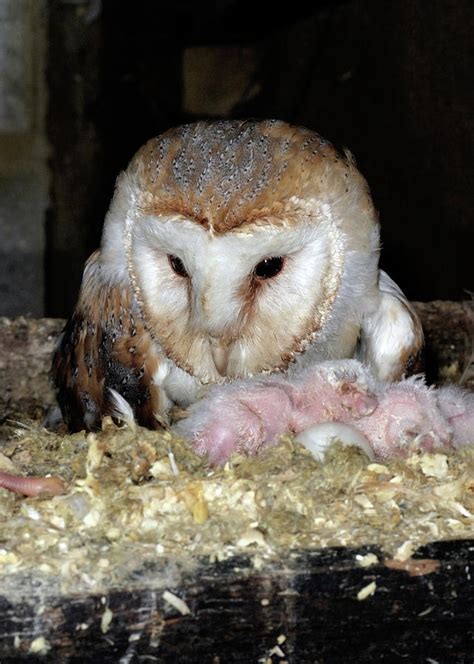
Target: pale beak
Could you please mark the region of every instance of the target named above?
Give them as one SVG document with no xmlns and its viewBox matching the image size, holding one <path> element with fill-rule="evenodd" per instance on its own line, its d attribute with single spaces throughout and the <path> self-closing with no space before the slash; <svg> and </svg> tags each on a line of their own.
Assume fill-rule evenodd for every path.
<svg viewBox="0 0 474 664">
<path fill-rule="evenodd" d="M 230 350 L 229 343 L 225 342 L 221 339 L 209 336 L 209 340 L 211 352 L 215 366 L 218 372 L 221 376 L 225 376 L 229 358 Z"/>
</svg>

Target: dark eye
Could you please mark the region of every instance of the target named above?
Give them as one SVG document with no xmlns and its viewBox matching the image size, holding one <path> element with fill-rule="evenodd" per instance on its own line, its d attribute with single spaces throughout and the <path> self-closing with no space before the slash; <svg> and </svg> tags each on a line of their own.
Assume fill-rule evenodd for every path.
<svg viewBox="0 0 474 664">
<path fill-rule="evenodd" d="M 168 259 L 171 266 L 174 272 L 178 275 L 182 277 L 187 277 L 189 276 L 183 263 L 179 257 L 172 255 L 168 255 Z"/>
<path fill-rule="evenodd" d="M 258 278 L 265 279 L 271 278 L 277 275 L 283 269 L 284 261 L 283 257 L 278 256 L 276 257 L 272 257 L 266 258 L 261 261 L 256 265 L 255 270 L 255 274 Z"/>
</svg>

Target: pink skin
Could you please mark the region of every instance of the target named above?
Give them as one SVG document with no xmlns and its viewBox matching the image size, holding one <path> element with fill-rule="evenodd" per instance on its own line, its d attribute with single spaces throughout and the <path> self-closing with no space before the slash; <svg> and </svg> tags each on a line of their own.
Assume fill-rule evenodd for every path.
<svg viewBox="0 0 474 664">
<path fill-rule="evenodd" d="M 197 453 L 208 454 L 210 464 L 224 463 L 235 450 L 256 455 L 263 447 L 276 443 L 281 434 L 287 432 L 297 434 L 313 425 L 329 421 L 337 421 L 352 425 L 365 435 L 378 458 L 388 458 L 406 455 L 414 444 L 427 451 L 439 448 L 451 448 L 474 442 L 474 395 L 464 390 L 450 387 L 435 389 L 427 387 L 421 378 L 411 378 L 394 384 L 377 382 L 365 367 L 355 360 L 326 361 L 315 367 L 303 371 L 289 379 L 273 376 L 266 378 L 246 380 L 213 388 L 205 398 L 191 407 L 188 417 L 175 427 L 177 432 L 190 440 Z"/>
<path fill-rule="evenodd" d="M 474 443 L 474 394 L 456 386 L 449 386 L 439 390 L 437 400 L 439 408 L 442 414 L 448 421 L 453 430 L 454 443 L 456 447 Z"/>
<path fill-rule="evenodd" d="M 226 386 L 229 388 L 223 395 L 217 390 L 214 398 L 207 402 L 207 408 L 204 412 L 198 407 L 194 412 L 195 433 L 193 441 L 196 452 L 203 454 L 208 453 L 210 462 L 214 464 L 223 463 L 239 445 L 237 441 L 245 441 L 243 445 L 248 451 L 255 453 L 269 440 L 277 438 L 290 418 L 293 410 L 291 395 L 291 386 L 269 381 L 265 384 L 257 383 L 251 391 L 244 385 L 237 384 Z M 202 415 L 206 420 L 199 424 Z M 189 417 L 185 420 L 189 425 Z"/>
<path fill-rule="evenodd" d="M 27 477 L 14 475 L 6 472 L 0 471 L 0 487 L 27 496 L 37 496 L 43 493 L 55 495 L 59 495 L 66 492 L 66 487 L 64 481 L 58 477 Z"/>
<path fill-rule="evenodd" d="M 190 439 L 197 453 L 208 455 L 211 464 L 225 463 L 233 451 L 240 450 L 253 455 L 266 445 L 274 443 L 282 433 L 289 432 L 298 433 L 318 422 L 339 421 L 349 423 L 374 411 L 377 405 L 377 400 L 371 388 L 374 381 L 358 362 L 351 361 L 325 363 L 304 371 L 291 380 L 276 376 L 241 381 L 211 389 L 208 396 L 191 407 L 189 416 L 175 427 L 178 433 Z"/>
<path fill-rule="evenodd" d="M 438 399 L 443 390 L 428 389 L 420 380 L 407 380 L 391 385 L 383 385 L 379 391 L 379 405 L 375 412 L 369 417 L 361 419 L 356 425 L 368 439 L 376 455 L 383 458 L 388 458 L 405 455 L 413 444 L 425 451 L 431 451 L 437 448 L 451 448 L 455 441 L 454 432 L 449 419 L 443 416 L 438 404 Z"/>
</svg>

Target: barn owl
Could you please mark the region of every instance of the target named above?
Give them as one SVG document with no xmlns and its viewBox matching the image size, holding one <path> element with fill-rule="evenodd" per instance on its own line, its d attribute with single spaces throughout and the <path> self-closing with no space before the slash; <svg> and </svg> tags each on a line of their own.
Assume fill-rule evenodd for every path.
<svg viewBox="0 0 474 664">
<path fill-rule="evenodd" d="M 143 145 L 119 178 L 104 225 L 101 246 L 87 261 L 76 311 L 66 326 L 54 356 L 53 374 L 63 415 L 71 430 L 99 428 L 102 416 L 113 411 L 116 393 L 129 403 L 139 424 L 154 428 L 168 425 L 172 407 L 185 408 L 203 397 L 211 385 L 275 374 L 289 380 L 305 368 L 327 360 L 358 357 L 381 381 L 397 380 L 416 363 L 423 341 L 421 326 L 405 295 L 379 267 L 379 225 L 368 187 L 349 153 L 340 154 L 331 144 L 312 131 L 278 121 L 202 121 L 173 129 Z"/>
</svg>

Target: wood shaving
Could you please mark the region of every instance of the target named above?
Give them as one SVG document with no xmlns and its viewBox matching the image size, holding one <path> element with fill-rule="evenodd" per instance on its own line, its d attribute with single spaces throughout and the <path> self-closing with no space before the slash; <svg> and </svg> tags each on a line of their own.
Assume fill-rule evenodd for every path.
<svg viewBox="0 0 474 664">
<path fill-rule="evenodd" d="M 397 549 L 394 556 L 394 560 L 398 561 L 403 562 L 409 559 L 413 554 L 415 549 L 412 541 L 407 540 L 399 547 Z"/>
<path fill-rule="evenodd" d="M 423 458 L 421 459 L 420 464 L 422 471 L 426 476 L 438 478 L 438 479 L 446 477 L 449 471 L 448 466 L 448 460 L 446 455 L 442 454 L 425 454 Z"/>
<path fill-rule="evenodd" d="M 272 656 L 276 656 L 280 658 L 286 657 L 285 656 L 285 654 L 279 646 L 280 645 L 276 645 L 270 650 L 268 654 L 271 659 Z"/>
<path fill-rule="evenodd" d="M 47 432 L 34 422 L 24 422 L 22 426 L 7 424 L 0 428 L 1 454 L 23 474 L 62 476 L 69 488 L 62 496 L 25 498 L 0 489 L 0 582 L 4 591 L 17 589 L 19 576 L 32 583 L 43 577 L 49 592 L 104 592 L 108 589 L 146 583 L 163 590 L 172 587 L 177 565 L 191 570 L 201 556 L 211 561 L 222 561 L 241 554 L 254 556 L 256 570 L 295 551 L 315 550 L 327 547 L 379 547 L 395 564 L 408 565 L 416 548 L 434 540 L 474 539 L 474 447 L 465 448 L 454 454 L 413 454 L 407 459 L 372 463 L 360 450 L 335 444 L 328 450 L 324 463 L 316 461 L 307 450 L 289 436 L 260 456 L 250 458 L 235 454 L 224 467 L 210 468 L 205 459 L 194 454 L 185 442 L 168 433 L 116 426 L 106 418 L 101 433 L 64 435 Z M 357 563 L 363 566 L 377 562 L 368 554 Z"/>
<path fill-rule="evenodd" d="M 411 576 L 424 576 L 437 571 L 440 567 L 440 563 L 438 560 L 428 559 L 414 559 L 410 558 L 404 561 L 394 560 L 386 560 L 384 564 L 387 568 L 405 571 Z"/>
<path fill-rule="evenodd" d="M 174 594 L 166 590 L 162 595 L 163 599 L 174 608 L 178 610 L 181 615 L 189 615 L 191 612 L 186 602 Z"/>
<path fill-rule="evenodd" d="M 29 651 L 32 654 L 46 655 L 51 649 L 51 645 L 49 643 L 45 638 L 41 636 L 42 637 L 38 637 L 32 641 L 30 646 Z"/>
<path fill-rule="evenodd" d="M 357 594 L 357 600 L 362 601 L 373 595 L 374 595 L 377 586 L 375 581 L 373 581 L 360 590 Z"/>
<path fill-rule="evenodd" d="M 107 607 L 104 612 L 101 619 L 101 631 L 103 634 L 107 633 L 111 624 L 113 618 L 113 614 L 111 610 Z"/>
<path fill-rule="evenodd" d="M 359 555 L 361 554 L 356 555 L 357 564 L 361 567 L 366 568 L 378 564 L 379 561 L 377 556 L 373 553 L 369 553 L 365 555 Z"/>
</svg>

